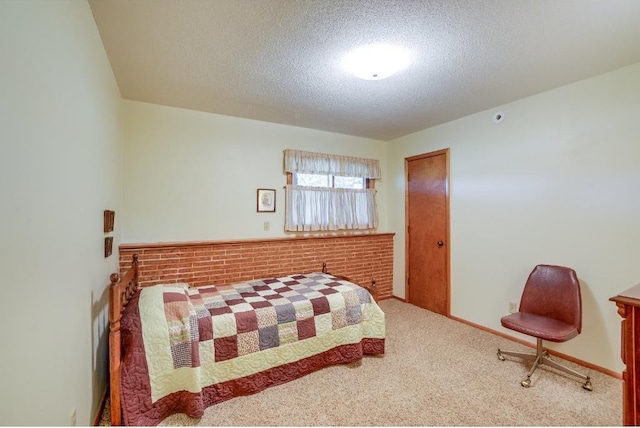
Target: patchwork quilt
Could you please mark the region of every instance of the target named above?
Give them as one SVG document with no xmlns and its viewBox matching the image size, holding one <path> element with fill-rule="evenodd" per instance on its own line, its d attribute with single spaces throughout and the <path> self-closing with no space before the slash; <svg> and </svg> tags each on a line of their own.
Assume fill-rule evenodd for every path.
<svg viewBox="0 0 640 428">
<path fill-rule="evenodd" d="M 385 316 L 367 290 L 343 279 L 325 273 L 313 273 L 265 279 L 230 285 L 192 288 L 185 284 L 171 284 L 146 287 L 138 292 L 127 307 L 123 316 L 122 327 L 125 354 L 121 369 L 121 384 L 124 422 L 128 425 L 155 425 L 172 413 L 183 412 L 192 417 L 200 417 L 206 407 L 236 396 L 255 393 L 268 387 L 289 381 L 329 365 L 356 361 L 366 354 L 384 354 Z"/>
</svg>

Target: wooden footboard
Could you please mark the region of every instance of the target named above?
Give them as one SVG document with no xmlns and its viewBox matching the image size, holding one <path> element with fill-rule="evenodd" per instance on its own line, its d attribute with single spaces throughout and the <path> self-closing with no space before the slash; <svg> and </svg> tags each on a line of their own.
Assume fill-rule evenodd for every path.
<svg viewBox="0 0 640 428">
<path fill-rule="evenodd" d="M 133 254 L 132 266 L 127 272 L 122 275 L 115 273 L 111 274 L 110 279 L 111 283 L 109 289 L 109 342 L 110 364 L 110 393 L 111 425 L 122 425 L 121 412 L 120 389 L 120 366 L 122 358 L 121 324 L 120 323 L 124 309 L 129 300 L 138 286 L 138 254 Z"/>
<path fill-rule="evenodd" d="M 378 302 L 378 290 L 375 278 L 371 278 L 371 284 L 366 285 L 358 283 L 358 282 L 351 279 L 345 276 L 335 276 L 338 278 L 351 282 L 360 286 L 368 291 L 371 295 L 374 301 Z M 330 275 L 334 275 L 327 271 L 327 266 L 326 262 L 323 262 L 322 267 L 322 273 L 329 273 Z"/>
</svg>

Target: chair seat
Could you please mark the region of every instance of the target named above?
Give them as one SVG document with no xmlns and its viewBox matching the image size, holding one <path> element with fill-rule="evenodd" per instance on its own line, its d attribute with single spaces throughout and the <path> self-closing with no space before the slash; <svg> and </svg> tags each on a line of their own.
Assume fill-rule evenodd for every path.
<svg viewBox="0 0 640 428">
<path fill-rule="evenodd" d="M 554 342 L 563 342 L 571 339 L 577 336 L 579 332 L 576 327 L 561 321 L 555 319 L 532 314 L 524 312 L 517 312 L 501 318 L 501 324 L 506 328 L 531 336 Z"/>
</svg>

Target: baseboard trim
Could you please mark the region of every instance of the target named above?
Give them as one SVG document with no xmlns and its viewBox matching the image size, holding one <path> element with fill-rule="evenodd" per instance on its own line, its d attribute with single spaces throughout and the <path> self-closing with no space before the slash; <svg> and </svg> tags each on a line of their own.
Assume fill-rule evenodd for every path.
<svg viewBox="0 0 640 428">
<path fill-rule="evenodd" d="M 602 373 L 621 380 L 623 379 L 622 374 L 600 366 L 582 360 L 566 354 L 561 353 L 551 349 L 548 349 L 549 353 L 557 357 L 574 363 L 582 366 Z M 487 327 L 483 326 L 455 316 L 450 316 L 451 319 L 473 327 L 490 333 L 534 349 L 536 348 L 536 344 Z"/>
<path fill-rule="evenodd" d="M 93 426 L 99 426 L 102 419 L 102 416 L 106 405 L 106 401 L 108 396 L 108 392 L 109 390 L 107 386 L 104 391 L 102 397 L 97 413 L 94 418 L 93 422 Z"/>
</svg>

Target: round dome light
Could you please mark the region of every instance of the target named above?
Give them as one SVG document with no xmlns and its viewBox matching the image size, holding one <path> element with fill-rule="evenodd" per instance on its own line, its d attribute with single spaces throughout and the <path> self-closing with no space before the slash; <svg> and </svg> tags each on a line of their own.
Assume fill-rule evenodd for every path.
<svg viewBox="0 0 640 428">
<path fill-rule="evenodd" d="M 385 44 L 371 44 L 353 50 L 347 53 L 343 59 L 343 65 L 349 72 L 362 79 L 371 80 L 380 80 L 388 77 L 406 68 L 410 62 L 410 54 L 407 49 L 397 46 Z"/>
</svg>

